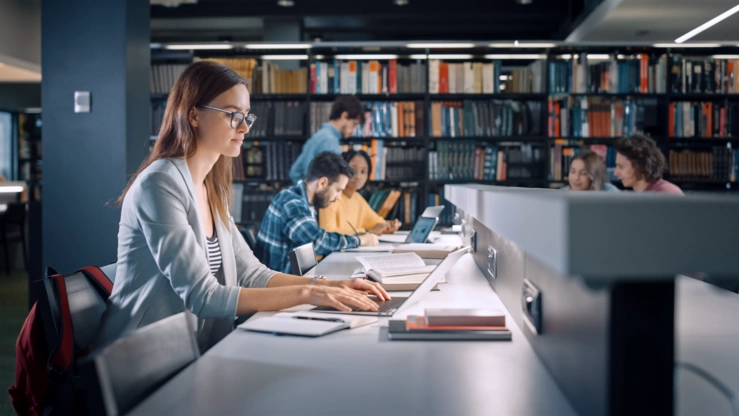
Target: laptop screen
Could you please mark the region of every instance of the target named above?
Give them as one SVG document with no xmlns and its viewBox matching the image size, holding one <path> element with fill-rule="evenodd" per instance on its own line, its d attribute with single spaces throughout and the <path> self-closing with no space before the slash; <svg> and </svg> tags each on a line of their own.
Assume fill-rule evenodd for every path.
<svg viewBox="0 0 739 416">
<path fill-rule="evenodd" d="M 408 243 L 425 243 L 428 237 L 436 223 L 437 219 L 435 218 L 424 217 L 420 217 L 415 224 L 406 241 Z"/>
</svg>

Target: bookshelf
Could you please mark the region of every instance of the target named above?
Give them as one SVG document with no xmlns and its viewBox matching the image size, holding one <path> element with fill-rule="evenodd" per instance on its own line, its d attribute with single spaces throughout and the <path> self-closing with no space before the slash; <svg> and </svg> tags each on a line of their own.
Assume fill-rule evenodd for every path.
<svg viewBox="0 0 739 416">
<path fill-rule="evenodd" d="M 18 171 L 17 176 L 19 180 L 27 182 L 28 186 L 27 201 L 41 201 L 42 173 L 41 114 L 35 113 L 18 113 L 18 154 L 17 165 Z"/>
<path fill-rule="evenodd" d="M 243 174 L 235 176 L 245 188 L 266 195 L 290 184 L 285 174 L 305 141 L 328 118 L 327 109 L 339 94 L 356 95 L 366 106 L 371 124 L 359 127 L 354 137 L 345 141 L 345 147 L 364 148 L 372 155 L 375 170 L 366 187 L 368 193 L 398 188 L 412 195 L 411 219 L 432 203 L 443 203 L 443 184 L 472 182 L 508 186 L 557 188 L 566 184 L 569 161 L 580 148 L 590 147 L 604 156 L 612 176 L 616 156 L 609 144 L 621 136 L 640 133 L 655 139 L 665 155 L 671 170 L 664 176 L 689 191 L 734 191 L 739 189 L 739 93 L 739 55 L 729 55 L 736 47 L 718 45 L 710 48 L 660 48 L 649 45 L 568 45 L 555 43 L 548 47 L 500 48 L 481 44 L 469 49 L 408 49 L 403 42 L 341 43 L 312 43 L 310 49 L 286 53 L 305 55 L 297 69 L 280 69 L 280 61 L 260 57 L 285 51 L 241 49 L 168 53 L 152 52 L 153 64 L 152 82 L 153 136 L 157 130 L 157 108 L 166 101 L 166 89 L 182 64 L 197 59 L 229 59 L 240 68 L 250 68 L 252 110 L 259 118 L 245 145 Z M 266 149 L 257 162 L 247 160 L 252 149 Z M 450 224 L 453 212 L 441 223 Z"/>
</svg>

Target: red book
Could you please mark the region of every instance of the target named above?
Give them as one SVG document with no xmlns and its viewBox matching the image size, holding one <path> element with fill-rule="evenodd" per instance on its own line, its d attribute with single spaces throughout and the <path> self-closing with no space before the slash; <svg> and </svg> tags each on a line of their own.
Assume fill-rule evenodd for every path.
<svg viewBox="0 0 739 416">
<path fill-rule="evenodd" d="M 388 92 L 393 94 L 397 92 L 397 60 L 389 60 L 388 88 Z"/>
<path fill-rule="evenodd" d="M 410 331 L 507 331 L 506 326 L 471 326 L 449 325 L 427 325 L 423 316 L 412 316 L 407 317 L 406 324 L 406 329 Z"/>
<path fill-rule="evenodd" d="M 674 137 L 675 127 L 675 103 L 670 103 L 669 106 L 668 125 L 669 129 L 668 134 L 669 137 Z"/>
<path fill-rule="evenodd" d="M 723 107 L 719 110 L 720 116 L 719 114 L 720 120 L 719 119 L 720 126 L 719 124 L 720 137 L 726 137 L 726 109 L 727 108 Z"/>
<path fill-rule="evenodd" d="M 449 71 L 448 63 L 443 62 L 440 64 L 439 75 L 439 93 L 449 93 L 448 84 L 448 69 Z"/>
<path fill-rule="evenodd" d="M 315 64 L 310 64 L 310 92 L 312 93 L 316 93 L 316 68 Z"/>
</svg>

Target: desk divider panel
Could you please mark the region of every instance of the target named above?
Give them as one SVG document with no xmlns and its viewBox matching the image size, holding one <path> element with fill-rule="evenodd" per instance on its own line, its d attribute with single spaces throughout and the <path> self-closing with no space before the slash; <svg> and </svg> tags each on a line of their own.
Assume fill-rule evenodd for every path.
<svg viewBox="0 0 739 416">
<path fill-rule="evenodd" d="M 463 214 L 466 221 L 466 239 L 475 249 L 473 257 L 525 336 L 576 410 L 583 414 L 673 414 L 674 319 L 675 273 L 669 267 L 686 267 L 684 258 L 675 266 L 668 260 L 640 275 L 630 259 L 640 257 L 614 240 L 613 247 L 623 256 L 621 276 L 611 250 L 608 270 L 595 270 L 592 261 L 582 261 L 586 234 L 596 246 L 605 247 L 609 241 L 597 235 L 600 222 L 591 222 L 602 210 L 613 216 L 614 209 L 602 209 L 605 204 L 595 195 L 570 200 L 566 193 L 477 186 L 448 186 L 445 193 Z M 739 218 L 730 212 L 739 213 L 739 199 L 684 198 L 697 215 L 712 216 L 701 233 L 713 235 L 719 241 L 693 241 L 694 260 L 689 266 L 719 274 L 738 270 L 737 261 L 709 251 L 734 237 Z M 522 303 L 524 280 L 534 285 L 541 294 L 542 321 L 539 335 L 526 323 Z M 653 195 L 634 201 L 634 195 L 622 195 L 629 202 L 623 210 L 632 209 L 644 214 L 646 205 L 656 205 L 657 212 L 669 216 L 672 208 L 677 213 L 686 211 L 680 199 L 664 200 Z M 638 237 L 664 244 L 655 251 L 678 250 L 690 239 L 691 230 L 687 226 L 686 235 L 675 237 L 675 232 L 663 233 L 657 228 Z M 587 235 L 576 219 L 587 211 L 592 233 Z M 580 263 L 597 277 L 592 278 L 578 273 Z M 489 246 L 495 250 L 495 267 L 490 267 Z M 663 241 L 665 233 L 678 241 Z M 713 232 L 722 222 L 724 230 Z M 519 230 L 533 224 L 534 229 Z M 640 247 L 650 244 L 640 240 Z M 500 226 L 491 231 L 491 224 Z M 655 263 L 664 260 L 655 256 Z"/>
</svg>

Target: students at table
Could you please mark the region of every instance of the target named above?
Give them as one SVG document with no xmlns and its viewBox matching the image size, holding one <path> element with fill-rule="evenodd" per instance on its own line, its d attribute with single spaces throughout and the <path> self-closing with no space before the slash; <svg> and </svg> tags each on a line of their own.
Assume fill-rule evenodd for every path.
<svg viewBox="0 0 739 416">
<path fill-rule="evenodd" d="M 389 297 L 380 286 L 363 280 L 331 280 L 294 276 L 272 270 L 258 261 L 246 244 L 228 213 L 228 204 L 231 199 L 232 159 L 239 155 L 244 136 L 257 118 L 250 111 L 250 100 L 245 81 L 229 68 L 212 62 L 202 61 L 190 65 L 177 80 L 169 97 L 159 136 L 149 157 L 129 182 L 118 201 L 122 206 L 118 237 L 118 258 L 115 284 L 100 325 L 95 346 L 105 345 L 128 332 L 185 310 L 197 316 L 197 335 L 201 350 L 207 349 L 231 331 L 236 317 L 258 311 L 277 310 L 302 304 L 329 305 L 348 311 L 349 304 L 368 310 L 378 309 L 363 293 L 370 292 L 382 298 Z"/>
<path fill-rule="evenodd" d="M 638 192 L 649 192 L 676 195 L 684 195 L 679 187 L 663 179 L 662 175 L 666 169 L 666 162 L 663 154 L 652 139 L 644 136 L 637 135 L 617 140 L 613 146 L 617 153 L 615 174 L 622 182 L 625 187 L 629 187 Z"/>
<path fill-rule="evenodd" d="M 370 232 L 377 235 L 393 233 L 399 229 L 402 224 L 396 219 L 387 221 L 376 213 L 358 191 L 364 187 L 370 174 L 372 173 L 370 157 L 365 151 L 352 149 L 342 154 L 343 158 L 355 172 L 354 176 L 349 180 L 339 200 L 325 208 L 319 210 L 319 226 L 327 231 L 340 233 L 346 235 L 353 235 L 357 232 L 362 233 Z"/>
<path fill-rule="evenodd" d="M 325 255 L 348 248 L 378 244 L 378 238 L 375 234 L 345 235 L 324 230 L 319 225 L 316 218 L 316 209 L 326 208 L 340 199 L 349 179 L 354 176 L 354 170 L 337 154 L 330 152 L 322 152 L 310 164 L 304 180 L 299 181 L 296 185 L 283 190 L 274 197 L 263 218 L 257 238 L 256 252 L 261 261 L 273 269 L 288 272 L 290 268 L 288 253 L 294 248 L 312 242 L 317 255 Z"/>
<path fill-rule="evenodd" d="M 568 176 L 569 185 L 562 188 L 563 190 L 584 191 L 600 191 L 619 192 L 618 188 L 610 183 L 606 172 L 606 168 L 600 156 L 596 153 L 590 150 L 586 150 L 579 153 L 572 159 Z"/>
</svg>

